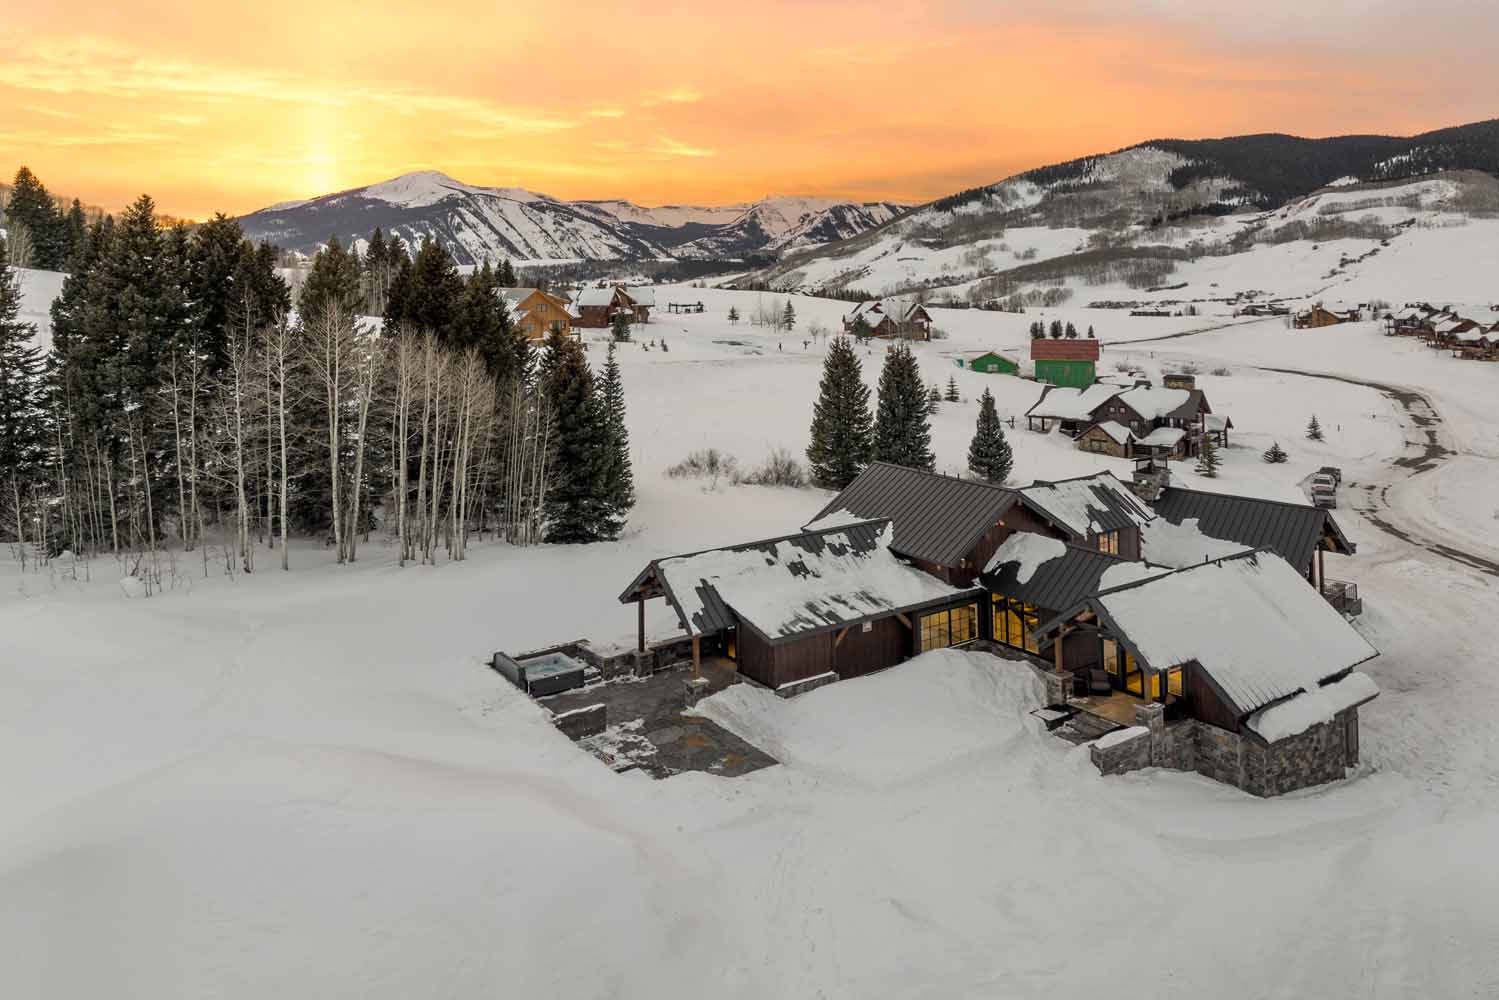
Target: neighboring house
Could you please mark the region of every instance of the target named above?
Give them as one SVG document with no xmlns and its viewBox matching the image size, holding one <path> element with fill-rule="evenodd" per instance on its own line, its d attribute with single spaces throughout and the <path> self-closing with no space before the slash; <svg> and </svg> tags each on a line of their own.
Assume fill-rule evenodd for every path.
<svg viewBox="0 0 1499 1000">
<path fill-rule="evenodd" d="M 1150 766 L 1195 771 L 1264 797 L 1338 779 L 1359 760 L 1358 707 L 1379 695 L 1374 681 L 1353 669 L 1379 655 L 1359 633 L 1300 583 L 1294 570 L 1275 554 L 1261 549 L 1099 591 L 1074 604 L 1035 629 L 1040 648 L 1052 647 L 1060 664 L 1069 638 L 1098 654 L 1098 667 L 1114 692 L 1098 702 L 1134 705 L 1136 727 L 1104 738 L 1091 750 L 1094 761 L 1106 774 Z"/>
<path fill-rule="evenodd" d="M 966 365 L 972 371 L 991 374 L 995 373 L 1015 375 L 1019 373 L 1019 366 L 1017 362 L 1004 355 L 994 352 L 987 352 L 967 360 Z M 957 362 L 959 367 L 965 367 L 965 360 L 960 358 Z"/>
<path fill-rule="evenodd" d="M 1207 435 L 1206 416 L 1212 412 L 1204 393 L 1199 389 L 1157 388 L 1140 387 L 1119 392 L 1094 408 L 1088 416 L 1092 424 L 1113 422 L 1129 429 L 1135 437 L 1134 453 L 1145 452 L 1163 458 L 1180 459 L 1194 456 L 1200 452 L 1203 438 Z"/>
<path fill-rule="evenodd" d="M 620 286 L 582 288 L 573 301 L 578 315 L 573 325 L 583 328 L 600 329 L 611 327 L 616 314 L 624 314 L 631 324 L 650 322 L 650 309 L 654 306 L 654 293 L 650 287 L 625 288 Z"/>
<path fill-rule="evenodd" d="M 1100 341 L 1092 338 L 1070 339 L 1032 338 L 1029 354 L 1035 368 L 1035 377 L 1039 381 L 1062 387 L 1084 388 L 1093 385 L 1096 379 L 1096 369 L 1100 354 Z"/>
<path fill-rule="evenodd" d="M 859 329 L 861 319 L 870 336 L 888 339 L 901 338 L 919 340 L 931 340 L 932 320 L 927 310 L 918 302 L 891 298 L 861 302 L 843 318 L 844 333 L 853 334 Z"/>
<path fill-rule="evenodd" d="M 1126 390 L 1122 386 L 1107 384 L 1094 384 L 1083 388 L 1047 386 L 1040 397 L 1026 412 L 1028 429 L 1045 433 L 1057 426 L 1066 434 L 1076 437 L 1095 422 L 1092 415 L 1104 403 Z"/>
<path fill-rule="evenodd" d="M 1357 319 L 1357 313 L 1352 313 L 1346 316 L 1326 309 L 1319 303 L 1293 317 L 1293 324 L 1296 329 L 1307 329 L 1320 328 L 1339 324 Z"/>
<path fill-rule="evenodd" d="M 571 335 L 574 318 L 569 301 L 563 296 L 533 288 L 499 288 L 498 293 L 507 305 L 510 316 L 517 329 L 521 330 L 529 340 L 540 341 L 555 329 L 566 335 Z"/>
<path fill-rule="evenodd" d="M 1137 439 L 1129 428 L 1112 420 L 1106 422 L 1092 424 L 1078 436 L 1078 446 L 1080 450 L 1122 458 L 1133 458 Z"/>
</svg>

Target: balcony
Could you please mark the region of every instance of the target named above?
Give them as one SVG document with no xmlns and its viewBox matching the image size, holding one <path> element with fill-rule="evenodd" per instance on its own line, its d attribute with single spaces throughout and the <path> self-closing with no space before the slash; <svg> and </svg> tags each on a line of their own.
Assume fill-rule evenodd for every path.
<svg viewBox="0 0 1499 1000">
<path fill-rule="evenodd" d="M 1362 603 L 1356 584 L 1344 581 L 1324 580 L 1321 589 L 1323 597 L 1337 610 L 1346 617 L 1356 617 L 1362 613 Z"/>
</svg>

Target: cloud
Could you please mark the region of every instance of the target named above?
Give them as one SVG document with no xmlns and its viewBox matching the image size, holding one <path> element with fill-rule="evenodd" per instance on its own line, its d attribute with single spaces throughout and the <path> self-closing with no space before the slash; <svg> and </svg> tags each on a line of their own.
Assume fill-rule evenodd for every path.
<svg viewBox="0 0 1499 1000">
<path fill-rule="evenodd" d="M 695 104 L 703 100 L 703 95 L 693 87 L 687 86 L 678 86 L 667 90 L 648 93 L 640 101 L 641 105 L 647 107 L 675 104 Z"/>
<path fill-rule="evenodd" d="M 654 144 L 649 148 L 650 152 L 663 156 L 670 157 L 699 158 L 711 157 L 716 154 L 713 150 L 691 146 L 664 135 L 655 135 Z"/>
</svg>

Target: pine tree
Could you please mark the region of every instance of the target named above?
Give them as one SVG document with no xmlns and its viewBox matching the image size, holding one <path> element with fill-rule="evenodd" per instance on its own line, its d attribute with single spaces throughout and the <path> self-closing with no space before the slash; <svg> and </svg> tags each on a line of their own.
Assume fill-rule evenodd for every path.
<svg viewBox="0 0 1499 1000">
<path fill-rule="evenodd" d="M 737 308 L 733 306 L 731 306 L 728 312 L 727 317 L 731 325 L 736 325 L 740 318 Z"/>
<path fill-rule="evenodd" d="M 1074 324 L 1069 321 L 1066 323 L 1064 332 L 1066 339 L 1078 339 L 1079 334 Z"/>
<path fill-rule="evenodd" d="M 611 320 L 611 335 L 614 343 L 630 342 L 631 334 L 629 318 L 623 311 L 616 311 Z"/>
<path fill-rule="evenodd" d="M 1324 435 L 1317 416 L 1313 414 L 1307 426 L 1306 436 L 1309 440 L 1316 441 L 1323 441 Z"/>
<path fill-rule="evenodd" d="M 1087 331 L 1087 339 L 1096 339 L 1094 328 L 1090 325 Z"/>
<path fill-rule="evenodd" d="M 1281 447 L 1278 442 L 1274 442 L 1269 450 L 1262 454 L 1263 459 L 1266 463 L 1275 464 L 1281 464 L 1288 461 L 1288 455 Z"/>
<path fill-rule="evenodd" d="M 607 537 L 613 523 L 607 500 L 608 442 L 605 433 L 607 422 L 591 371 L 579 341 L 554 331 L 547 339 L 543 393 L 552 409 L 553 453 L 549 471 L 550 481 L 543 507 L 546 524 L 545 541 L 557 543 L 588 543 Z"/>
<path fill-rule="evenodd" d="M 426 239 L 412 261 L 409 277 L 403 291 L 396 320 L 413 329 L 432 331 L 440 342 L 452 346 L 460 346 L 457 320 L 465 283 L 458 271 L 456 263 L 441 242 Z M 388 304 L 386 322 L 392 321 Z"/>
<path fill-rule="evenodd" d="M 936 414 L 939 410 L 943 398 L 942 393 L 937 385 L 933 384 L 928 391 L 926 410 L 928 414 Z"/>
<path fill-rule="evenodd" d="M 503 259 L 497 274 L 497 282 L 500 287 L 508 288 L 517 287 L 518 283 L 518 279 L 510 260 L 507 258 Z"/>
<path fill-rule="evenodd" d="M 816 485 L 829 489 L 843 489 L 867 467 L 872 455 L 872 421 L 869 409 L 869 389 L 862 379 L 861 366 L 848 337 L 835 337 L 830 341 L 811 427 L 811 442 L 807 450 L 811 478 Z"/>
<path fill-rule="evenodd" d="M 330 238 L 327 244 L 316 253 L 301 286 L 297 301 L 298 314 L 304 324 L 313 322 L 327 313 L 330 306 L 348 313 L 356 312 L 360 292 L 359 273 L 352 254 L 346 251 L 336 236 Z M 388 329 L 393 329 L 402 319 L 401 315 L 391 316 L 391 303 L 387 303 L 386 323 Z"/>
<path fill-rule="evenodd" d="M 1061 339 L 1064 335 L 1064 328 L 1060 320 L 1053 320 L 1050 325 L 1048 332 L 1051 339 Z"/>
<path fill-rule="evenodd" d="M 63 226 L 65 251 L 64 266 L 74 268 L 84 245 L 88 227 L 86 215 L 79 200 L 75 198 L 65 216 Z"/>
<path fill-rule="evenodd" d="M 866 318 L 861 314 L 856 316 L 852 324 L 851 333 L 855 340 L 861 342 L 865 341 L 871 337 L 872 331 Z"/>
<path fill-rule="evenodd" d="M 1217 446 L 1212 436 L 1208 435 L 1203 438 L 1196 466 L 1196 472 L 1208 478 L 1217 478 L 1218 472 L 1221 462 Z"/>
<path fill-rule="evenodd" d="M 22 166 L 17 171 L 9 198 L 5 206 L 7 228 L 23 231 L 31 249 L 29 266 L 44 270 L 60 270 L 66 265 L 68 253 L 66 242 L 66 220 L 59 211 L 53 196 L 29 168 Z"/>
<path fill-rule="evenodd" d="M 14 507 L 15 525 L 0 524 L 0 535 L 13 528 L 19 535 L 25 532 L 20 523 L 26 486 L 37 473 L 42 457 L 42 415 L 39 411 L 42 391 L 42 361 L 39 350 L 32 342 L 36 332 L 33 325 L 19 321 L 20 293 L 18 281 L 4 257 L 0 255 L 0 476 L 5 476 L 5 494 L 0 497 L 0 509 Z"/>
<path fill-rule="evenodd" d="M 950 375 L 945 398 L 949 402 L 959 402 L 961 398 L 955 375 Z"/>
<path fill-rule="evenodd" d="M 976 430 L 968 451 L 968 468 L 975 475 L 990 482 L 1002 485 L 1009 477 L 1013 468 L 1013 455 L 996 410 L 995 400 L 987 386 L 982 396 L 980 409 L 976 424 Z"/>
<path fill-rule="evenodd" d="M 608 514 L 603 535 L 611 540 L 617 538 L 635 501 L 623 385 L 615 347 L 612 342 L 608 348 L 601 389 L 606 426 L 605 433 L 607 439 L 604 501 Z"/>
<path fill-rule="evenodd" d="M 788 331 L 794 330 L 796 320 L 796 315 L 792 301 L 788 298 L 785 303 L 784 309 L 782 313 L 782 326 Z"/>
<path fill-rule="evenodd" d="M 1030 336 L 1033 340 L 1044 339 L 1046 334 L 1045 327 L 1041 321 L 1037 320 L 1032 322 L 1029 327 L 1029 332 Z"/>
<path fill-rule="evenodd" d="M 886 355 L 880 381 L 874 432 L 874 459 L 913 468 L 931 470 L 935 464 L 930 445 L 930 430 L 926 408 L 926 394 L 915 357 L 907 346 L 900 344 L 891 348 Z"/>
</svg>

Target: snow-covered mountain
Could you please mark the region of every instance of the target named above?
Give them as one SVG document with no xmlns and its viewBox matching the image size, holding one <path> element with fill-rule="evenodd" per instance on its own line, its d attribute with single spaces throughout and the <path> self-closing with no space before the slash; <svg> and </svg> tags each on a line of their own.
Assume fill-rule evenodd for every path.
<svg viewBox="0 0 1499 1000">
<path fill-rule="evenodd" d="M 1017 296 L 1038 300 L 1052 287 L 1052 299 L 1087 286 L 1123 285 L 1132 290 L 1173 283 L 1170 277 L 1185 261 L 1248 251 L 1257 246 L 1349 240 L 1385 245 L 1405 227 L 1488 219 L 1499 207 L 1499 119 L 1412 137 L 1355 136 L 1319 139 L 1264 135 L 1211 140 L 1156 140 L 1115 152 L 1033 170 L 994 184 L 954 194 L 909 212 L 889 223 L 838 242 L 790 252 L 754 277 L 783 288 L 816 291 L 857 289 L 875 295 L 944 288 L 949 296 L 982 303 Z"/>
<path fill-rule="evenodd" d="M 884 202 L 861 204 L 824 199 L 772 197 L 753 203 L 713 207 L 675 205 L 650 208 L 619 200 L 568 202 L 518 188 L 491 188 L 470 186 L 436 171 L 423 171 L 364 187 L 311 199 L 281 203 L 243 217 L 240 222 L 251 239 L 267 239 L 285 249 L 309 252 L 335 235 L 345 242 L 365 238 L 377 227 L 414 245 L 426 238 L 440 240 L 462 264 L 507 258 L 517 261 L 569 260 L 618 261 L 684 258 L 707 259 L 779 254 L 851 237 L 896 217 L 902 206 Z"/>
</svg>

